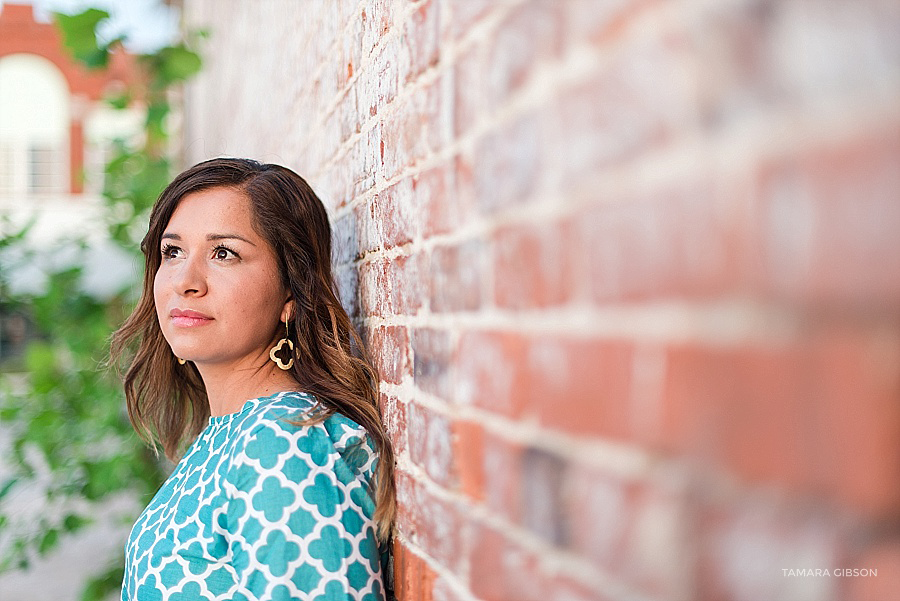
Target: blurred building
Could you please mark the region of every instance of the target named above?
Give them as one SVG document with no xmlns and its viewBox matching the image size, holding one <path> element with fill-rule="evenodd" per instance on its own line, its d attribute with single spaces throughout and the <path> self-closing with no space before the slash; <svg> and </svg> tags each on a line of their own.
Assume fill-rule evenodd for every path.
<svg viewBox="0 0 900 601">
<path fill-rule="evenodd" d="M 59 31 L 51 22 L 35 22 L 31 4 L 4 3 L 0 9 L 0 212 L 14 216 L 41 213 L 38 231 L 43 235 L 55 235 L 90 218 L 102 187 L 104 164 L 113 138 L 132 136 L 138 129 L 139 112 L 115 110 L 104 102 L 104 98 L 122 91 L 136 76 L 133 58 L 122 50 L 114 54 L 110 69 L 94 73 L 74 61 L 63 46 Z"/>
<path fill-rule="evenodd" d="M 82 284 L 86 292 L 98 297 L 114 293 L 134 277 L 131 257 L 108 239 L 103 207 L 104 169 L 115 139 L 131 139 L 142 131 L 144 112 L 138 103 L 125 110 L 113 109 L 104 98 L 118 95 L 137 81 L 138 73 L 135 57 L 120 49 L 112 54 L 109 68 L 92 73 L 71 58 L 47 12 L 26 3 L 0 2 L 0 237 L 34 220 L 24 245 L 0 252 L 0 364 L 4 385 L 18 386 L 20 357 L 35 334 L 27 307 L 5 311 L 4 282 L 15 292 L 42 292 L 48 270 L 78 264 L 83 270 Z M 35 558 L 28 569 L 0 573 L 0 601 L 79 600 L 87 578 L 105 570 L 108 559 L 120 557 L 130 524 L 123 523 L 120 516 L 140 511 L 132 498 L 119 496 L 99 506 L 75 500 L 75 507 L 96 519 L 96 525 L 63 539 L 51 554 Z M 35 522 L 59 509 L 48 502 L 43 489 L 47 475 L 38 463 L 39 477 L 2 500 L 4 514 L 24 523 Z M 8 477 L 9 424 L 0 423 L 0 483 Z M 133 3 L 116 1 L 120 21 Z M 66 242 L 76 239 L 85 241 L 85 246 Z M 149 18 L 144 26 L 153 27 L 156 22 Z"/>
<path fill-rule="evenodd" d="M 131 274 L 131 264 L 108 242 L 105 224 L 100 213 L 104 166 L 115 138 L 132 138 L 140 129 L 141 112 L 135 109 L 115 110 L 103 100 L 122 91 L 138 76 L 134 58 L 121 49 L 112 55 L 110 69 L 93 73 L 73 60 L 62 44 L 61 34 L 52 22 L 36 20 L 32 4 L 8 3 L 0 4 L 0 220 L 0 232 L 9 233 L 33 221 L 26 247 L 38 251 L 38 256 L 26 263 L 12 253 L 0 258 L 0 266 L 13 290 L 40 291 L 45 269 L 58 266 L 59 252 L 43 257 L 40 250 L 56 247 L 61 240 L 79 238 L 90 242 L 85 260 L 86 279 L 92 291 L 101 294 L 113 292 Z M 0 316 L 0 359 L 23 346 L 26 328 L 20 315 Z"/>
</svg>

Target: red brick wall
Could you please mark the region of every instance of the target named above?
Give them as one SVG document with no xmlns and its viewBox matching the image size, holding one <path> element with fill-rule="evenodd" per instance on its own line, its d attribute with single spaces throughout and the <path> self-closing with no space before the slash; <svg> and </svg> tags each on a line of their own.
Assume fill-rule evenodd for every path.
<svg viewBox="0 0 900 601">
<path fill-rule="evenodd" d="M 394 0 L 259 4 L 185 0 L 187 23 L 212 29 L 207 72 L 186 93 L 185 147 L 189 161 L 224 153 L 286 163 L 306 176 L 327 202 L 335 225 L 337 271 L 345 303 L 364 329 L 382 374 L 382 405 L 398 453 L 399 531 L 395 545 L 398 593 L 402 601 L 764 600 L 890 599 L 900 588 L 900 11 L 893 0 L 578 1 Z M 835 568 L 877 569 L 877 577 L 838 577 Z M 828 577 L 784 573 L 806 568 L 829 570 Z"/>
</svg>

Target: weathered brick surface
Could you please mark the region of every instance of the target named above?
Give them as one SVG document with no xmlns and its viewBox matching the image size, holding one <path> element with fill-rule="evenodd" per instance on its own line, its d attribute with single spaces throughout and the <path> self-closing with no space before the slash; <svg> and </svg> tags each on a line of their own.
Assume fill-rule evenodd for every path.
<svg viewBox="0 0 900 601">
<path fill-rule="evenodd" d="M 334 226 L 334 262 L 342 301 L 362 329 L 381 375 L 381 407 L 398 456 L 397 590 L 401 601 L 799 600 L 892 599 L 900 573 L 900 318 L 900 7 L 892 0 L 665 2 L 657 0 L 274 0 L 267 2 L 184 0 L 186 25 L 210 28 L 206 69 L 185 94 L 184 154 L 188 163 L 223 153 L 288 164 L 306 177 L 327 204 Z M 783 569 L 877 568 L 877 577 L 786 576 Z"/>
</svg>

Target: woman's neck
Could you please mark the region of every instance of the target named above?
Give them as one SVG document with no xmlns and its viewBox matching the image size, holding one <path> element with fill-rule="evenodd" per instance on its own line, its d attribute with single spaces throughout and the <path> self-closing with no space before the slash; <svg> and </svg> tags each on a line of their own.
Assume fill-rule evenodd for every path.
<svg viewBox="0 0 900 601">
<path fill-rule="evenodd" d="M 201 375 L 205 386 L 212 416 L 225 415 L 239 411 L 247 400 L 268 396 L 282 391 L 297 390 L 297 383 L 289 372 L 281 370 L 272 361 L 265 361 L 262 365 L 240 366 L 229 364 L 196 364 L 197 368 Z"/>
</svg>

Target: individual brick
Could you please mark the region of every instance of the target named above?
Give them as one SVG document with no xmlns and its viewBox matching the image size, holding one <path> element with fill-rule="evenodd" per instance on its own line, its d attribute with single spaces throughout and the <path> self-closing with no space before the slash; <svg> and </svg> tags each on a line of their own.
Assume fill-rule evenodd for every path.
<svg viewBox="0 0 900 601">
<path fill-rule="evenodd" d="M 375 360 L 376 366 L 383 381 L 394 384 L 400 384 L 406 376 L 411 375 L 410 347 L 408 329 L 403 326 L 388 325 L 371 328 L 368 343 L 369 352 Z"/>
<path fill-rule="evenodd" d="M 575 293 L 574 262 L 577 258 L 575 249 L 572 245 L 573 229 L 569 223 L 515 225 L 498 230 L 493 238 L 493 264 L 494 300 L 499 307 L 515 309 L 542 308 L 562 304 L 572 299 Z"/>
<path fill-rule="evenodd" d="M 458 480 L 453 454 L 454 449 L 452 423 L 450 419 L 416 403 L 410 403 L 407 408 L 408 412 L 408 432 L 410 457 L 413 462 L 423 468 L 434 481 L 449 489 L 456 489 Z"/>
<path fill-rule="evenodd" d="M 429 267 L 430 283 L 429 300 L 431 310 L 436 313 L 475 311 L 479 309 L 482 303 L 482 263 L 485 252 L 484 245 L 480 240 L 475 239 L 457 245 L 436 247 L 432 250 Z"/>
<path fill-rule="evenodd" d="M 450 399 L 452 395 L 452 359 L 454 352 L 454 344 L 449 334 L 443 330 L 416 328 L 412 335 L 412 346 L 414 361 L 414 381 L 418 389 L 445 399 Z"/>
</svg>

